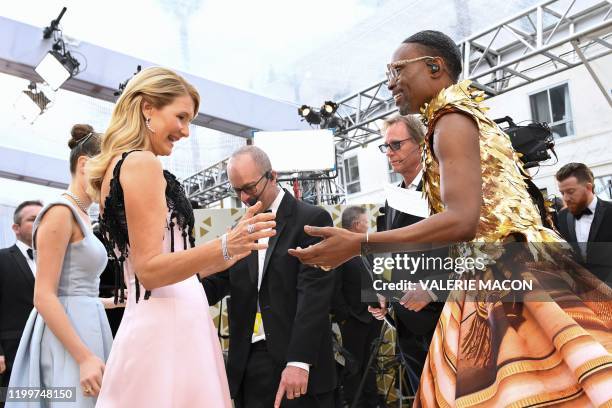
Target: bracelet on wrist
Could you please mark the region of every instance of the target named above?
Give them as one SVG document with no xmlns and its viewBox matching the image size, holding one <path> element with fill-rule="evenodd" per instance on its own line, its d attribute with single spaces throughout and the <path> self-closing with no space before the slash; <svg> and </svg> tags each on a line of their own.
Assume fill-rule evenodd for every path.
<svg viewBox="0 0 612 408">
<path fill-rule="evenodd" d="M 228 261 L 232 259 L 232 256 L 229 254 L 227 242 L 227 235 L 226 233 L 221 236 L 221 247 L 224 260 Z"/>
</svg>

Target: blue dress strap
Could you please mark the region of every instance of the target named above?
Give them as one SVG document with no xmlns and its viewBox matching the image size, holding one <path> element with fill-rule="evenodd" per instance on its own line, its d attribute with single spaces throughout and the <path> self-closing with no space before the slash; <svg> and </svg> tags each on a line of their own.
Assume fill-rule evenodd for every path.
<svg viewBox="0 0 612 408">
<path fill-rule="evenodd" d="M 65 197 L 61 196 L 56 199 L 46 204 L 40 212 L 36 218 L 33 224 L 33 249 L 36 250 L 36 236 L 37 230 L 44 216 L 48 211 L 50 209 L 55 206 L 60 205 L 68 207 L 71 210 L 73 217 L 77 222 L 85 238 L 91 231 L 89 227 L 85 223 L 79 214 L 78 210 L 72 202 Z"/>
</svg>

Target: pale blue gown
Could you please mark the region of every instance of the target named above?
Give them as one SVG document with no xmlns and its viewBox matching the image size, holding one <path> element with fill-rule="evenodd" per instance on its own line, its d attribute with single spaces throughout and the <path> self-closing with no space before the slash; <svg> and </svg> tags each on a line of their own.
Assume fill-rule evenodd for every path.
<svg viewBox="0 0 612 408">
<path fill-rule="evenodd" d="M 100 276 L 104 270 L 107 263 L 107 254 L 104 246 L 93 233 L 90 227 L 83 222 L 76 207 L 63 196 L 43 207 L 35 222 L 33 228 L 33 235 L 36 239 L 36 231 L 42 218 L 50 207 L 57 205 L 63 205 L 70 208 L 84 235 L 82 240 L 68 245 L 64 259 L 58 286 L 58 297 L 72 325 L 81 339 L 92 352 L 105 362 L 108 358 L 112 342 L 112 335 L 104 308 L 98 296 Z M 59 408 L 84 407 L 95 407 L 96 399 L 92 397 L 85 397 L 80 386 L 80 371 L 77 363 L 47 326 L 41 316 L 34 307 L 25 326 L 16 356 L 10 381 L 10 387 L 75 387 L 76 402 L 6 402 L 6 408 L 14 408 L 55 407 Z"/>
</svg>

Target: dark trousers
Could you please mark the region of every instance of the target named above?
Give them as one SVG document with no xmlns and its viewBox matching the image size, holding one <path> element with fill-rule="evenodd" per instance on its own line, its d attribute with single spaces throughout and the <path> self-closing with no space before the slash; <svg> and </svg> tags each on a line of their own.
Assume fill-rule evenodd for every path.
<svg viewBox="0 0 612 408">
<path fill-rule="evenodd" d="M 6 367 L 6 371 L 2 375 L 2 387 L 8 387 L 10 376 L 12 369 L 13 364 L 19 344 L 19 339 L 11 339 L 9 340 L 0 340 L 4 353 Z"/>
<path fill-rule="evenodd" d="M 403 353 L 403 359 L 402 363 L 406 365 L 406 373 L 411 392 L 407 395 L 414 395 L 418 388 L 422 372 L 428 352 L 430 343 L 433 335 L 433 330 L 431 333 L 423 335 L 416 335 L 401 329 L 398 330 L 398 345 L 397 350 L 398 356 Z"/>
<path fill-rule="evenodd" d="M 271 354 L 267 350 L 265 341 L 260 341 L 252 345 L 245 372 L 242 382 L 238 397 L 234 401 L 236 408 L 273 408 L 280 381 L 282 372 L 286 366 L 281 366 L 273 359 Z M 306 395 L 300 397 L 292 400 L 283 399 L 281 405 L 284 408 L 333 408 L 333 392 L 322 394 L 312 394 L 309 389 Z"/>
<path fill-rule="evenodd" d="M 8 387 L 13 364 L 19 344 L 19 339 L 9 339 L 5 340 L 0 340 L 4 354 L 6 367 L 6 371 L 2 374 L 0 376 L 1 381 L 0 386 L 3 387 Z M 4 402 L 0 402 L 0 408 L 4 407 Z"/>
<path fill-rule="evenodd" d="M 340 328 L 342 336 L 343 347 L 355 358 L 358 369 L 353 373 L 346 373 L 343 379 L 344 398 L 347 404 L 351 405 L 355 398 L 359 385 L 364 374 L 373 348 L 372 344 L 379 336 L 382 324 L 382 321 L 374 320 L 369 323 L 364 323 L 354 318 L 350 317 Z M 366 375 L 366 380 L 362 389 L 359 399 L 358 407 L 369 408 L 378 406 L 378 389 L 376 381 L 376 373 L 371 366 Z"/>
</svg>

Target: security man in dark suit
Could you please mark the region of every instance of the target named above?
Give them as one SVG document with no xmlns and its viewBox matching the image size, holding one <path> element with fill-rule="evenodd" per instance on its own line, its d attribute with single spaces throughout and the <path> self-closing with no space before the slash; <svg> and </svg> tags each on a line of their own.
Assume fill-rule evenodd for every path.
<svg viewBox="0 0 612 408">
<path fill-rule="evenodd" d="M 594 193 L 594 177 L 590 169 L 584 163 L 570 163 L 563 166 L 556 174 L 559 189 L 566 206 L 557 216 L 558 227 L 559 231 L 568 242 L 573 243 L 577 254 L 577 260 L 599 278 L 612 287 L 612 258 L 610 254 L 612 250 L 612 203 L 598 198 Z"/>
<path fill-rule="evenodd" d="M 367 303 L 362 302 L 362 288 L 367 287 L 372 278 L 360 257 L 355 257 L 335 269 L 336 278 L 334 294 L 332 302 L 332 312 L 341 332 L 343 346 L 355 360 L 356 372 L 348 372 L 345 367 L 343 378 L 343 393 L 346 404 L 351 407 L 356 397 L 360 382 L 365 372 L 373 347 L 373 343 L 380 334 L 382 322 L 376 319 L 368 312 Z M 352 232 L 365 233 L 369 228 L 369 218 L 365 208 L 358 206 L 349 206 L 342 213 L 342 227 Z M 357 407 L 364 408 L 377 408 L 379 401 L 378 390 L 375 371 L 371 369 L 366 374 L 366 380 L 359 396 Z"/>
<path fill-rule="evenodd" d="M 0 250 L 0 374 L 2 378 L 2 387 L 8 387 L 12 367 L 22 333 L 33 306 L 33 298 L 36 266 L 33 255 L 32 246 L 32 225 L 42 207 L 42 203 L 38 201 L 25 201 L 18 205 L 14 212 L 12 228 L 16 236 L 16 243 L 12 246 Z"/>
<path fill-rule="evenodd" d="M 245 146 L 232 154 L 228 164 L 228 178 L 238 197 L 249 206 L 261 200 L 263 207 L 276 213 L 276 236 L 269 238 L 267 250 L 255 251 L 226 271 L 202 280 L 210 305 L 215 304 L 227 295 L 231 295 L 231 307 L 229 311 L 230 339 L 227 369 L 230 391 L 237 408 L 272 408 L 282 397 L 282 407 L 333 407 L 336 381 L 330 317 L 330 306 L 334 283 L 334 274 L 300 263 L 298 259 L 288 255 L 288 248 L 306 247 L 319 241 L 304 232 L 304 225 L 332 226 L 331 216 L 323 209 L 298 200 L 277 185 L 276 175 L 265 152 L 255 146 Z"/>
</svg>

